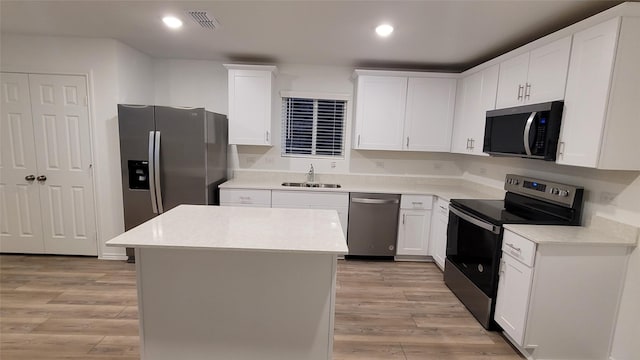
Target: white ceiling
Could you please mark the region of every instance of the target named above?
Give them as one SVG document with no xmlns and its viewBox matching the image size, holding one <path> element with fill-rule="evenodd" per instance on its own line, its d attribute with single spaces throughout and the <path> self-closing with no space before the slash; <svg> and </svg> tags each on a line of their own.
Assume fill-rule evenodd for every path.
<svg viewBox="0 0 640 360">
<path fill-rule="evenodd" d="M 267 1 L 104 1 L 96 0 L 74 1 L 29 1 L 1 0 L 0 5 L 0 30 L 4 33 L 114 38 L 154 57 L 277 63 L 294 63 L 368 67 L 463 70 L 615 5 L 621 1 L 562 0 L 442 1 Z M 185 15 L 184 10 L 206 10 L 222 24 L 216 31 L 202 29 Z M 185 26 L 176 32 L 162 26 L 161 18 L 167 14 L 176 15 L 184 20 Z M 397 30 L 387 39 L 378 38 L 374 33 L 375 26 L 384 21 L 391 23 Z"/>
</svg>

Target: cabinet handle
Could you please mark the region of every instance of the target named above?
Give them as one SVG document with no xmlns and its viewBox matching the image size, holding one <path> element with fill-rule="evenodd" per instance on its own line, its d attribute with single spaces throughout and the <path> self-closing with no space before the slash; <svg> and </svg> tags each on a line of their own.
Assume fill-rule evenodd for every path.
<svg viewBox="0 0 640 360">
<path fill-rule="evenodd" d="M 406 214 L 403 214 L 403 218 L 402 222 L 403 226 L 405 224 Z"/>
<path fill-rule="evenodd" d="M 474 149 L 474 145 L 475 139 L 471 138 L 470 140 L 471 146 L 470 144 L 470 149 L 472 150 Z"/>
<path fill-rule="evenodd" d="M 29 182 L 31 182 L 35 180 L 36 179 L 35 175 L 32 174 L 30 175 L 25 176 L 25 180 Z"/>
<path fill-rule="evenodd" d="M 470 149 L 470 138 L 467 138 L 466 147 L 466 149 Z"/>
<path fill-rule="evenodd" d="M 505 244 L 513 250 L 519 252 L 521 252 L 521 248 L 516 247 L 512 244 L 511 243 L 507 243 Z"/>
<path fill-rule="evenodd" d="M 37 177 L 37 180 L 41 182 L 43 182 L 47 180 L 47 177 L 45 175 L 41 175 Z"/>
<path fill-rule="evenodd" d="M 416 206 L 417 205 L 421 205 L 424 203 L 422 202 L 412 202 L 412 205 Z"/>
<path fill-rule="evenodd" d="M 532 84 L 526 83 L 524 95 L 525 100 L 530 98 L 531 89 L 531 85 Z"/>
<path fill-rule="evenodd" d="M 565 142 L 559 142 L 558 151 L 558 156 L 563 156 L 564 152 Z"/>
<path fill-rule="evenodd" d="M 517 100 L 522 100 L 523 96 L 524 85 L 523 87 L 520 83 L 518 86 L 518 93 Z"/>
<path fill-rule="evenodd" d="M 360 135 L 358 135 L 357 145 L 359 148 L 360 144 Z"/>
<path fill-rule="evenodd" d="M 266 142 L 270 142 L 269 141 L 270 134 L 269 131 L 266 131 Z"/>
<path fill-rule="evenodd" d="M 409 148 L 409 140 L 410 142 L 409 137 L 407 137 L 406 142 L 406 147 Z"/>
</svg>

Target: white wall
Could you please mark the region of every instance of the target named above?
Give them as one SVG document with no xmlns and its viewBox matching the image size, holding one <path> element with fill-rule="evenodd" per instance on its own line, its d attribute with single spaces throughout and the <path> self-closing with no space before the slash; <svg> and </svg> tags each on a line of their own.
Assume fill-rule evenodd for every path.
<svg viewBox="0 0 640 360">
<path fill-rule="evenodd" d="M 509 158 L 485 158 L 465 156 L 462 166 L 465 170 L 465 177 L 491 185 L 501 184 L 507 172 L 536 177 L 549 180 L 584 186 L 586 190 L 584 223 L 588 224 L 593 215 L 599 215 L 640 227 L 640 172 L 628 171 L 605 171 L 583 168 L 557 165 L 553 163 L 534 160 Z M 614 338 L 611 358 L 615 360 L 636 360 L 640 351 L 640 247 L 636 247 L 630 258 Z"/>
<path fill-rule="evenodd" d="M 222 63 L 209 61 L 164 59 L 153 59 L 153 74 L 155 81 L 155 105 L 186 107 L 204 107 L 208 110 L 219 113 L 228 114 L 228 103 L 227 72 Z"/>
<path fill-rule="evenodd" d="M 93 146 L 92 150 L 95 188 L 98 247 L 99 257 L 120 257 L 124 250 L 117 248 L 106 248 L 103 242 L 123 232 L 123 224 L 117 124 L 117 102 L 126 99 L 145 100 L 140 94 L 144 88 L 151 89 L 150 84 L 120 94 L 119 82 L 129 78 L 127 85 L 140 79 L 146 56 L 114 40 L 10 35 L 3 34 L 1 38 L 1 55 L 0 62 L 2 71 L 17 72 L 87 75 L 89 84 L 91 131 L 93 139 Z"/>
</svg>

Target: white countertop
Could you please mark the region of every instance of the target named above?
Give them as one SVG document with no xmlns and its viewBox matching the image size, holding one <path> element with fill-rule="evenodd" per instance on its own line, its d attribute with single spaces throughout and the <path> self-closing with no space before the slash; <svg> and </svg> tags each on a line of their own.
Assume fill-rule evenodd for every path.
<svg viewBox="0 0 640 360">
<path fill-rule="evenodd" d="M 596 217 L 589 227 L 575 226 L 537 225 L 505 224 L 504 228 L 509 230 L 529 240 L 539 244 L 588 245 L 610 245 L 635 246 L 638 238 L 638 228 L 606 219 Z"/>
<path fill-rule="evenodd" d="M 487 191 L 482 191 L 472 187 L 458 184 L 453 185 L 431 184 L 422 184 L 418 183 L 412 184 L 390 182 L 386 184 L 379 183 L 375 184 L 357 183 L 348 183 L 340 182 L 341 188 L 330 189 L 326 188 L 292 187 L 282 186 L 282 181 L 275 179 L 232 179 L 220 185 L 220 189 L 257 189 L 299 191 L 338 192 L 386 193 L 397 194 L 414 194 L 435 195 L 448 201 L 452 199 L 500 199 L 505 196 L 498 191 L 489 192 Z"/>
<path fill-rule="evenodd" d="M 333 210 L 261 208 L 243 207 L 227 207 L 196 205 L 181 205 L 140 225 L 108 241 L 106 246 L 115 246 L 141 248 L 151 248 L 201 249 L 268 252 L 321 253 L 342 255 L 348 252 L 345 238 L 342 231 L 337 212 Z"/>
</svg>

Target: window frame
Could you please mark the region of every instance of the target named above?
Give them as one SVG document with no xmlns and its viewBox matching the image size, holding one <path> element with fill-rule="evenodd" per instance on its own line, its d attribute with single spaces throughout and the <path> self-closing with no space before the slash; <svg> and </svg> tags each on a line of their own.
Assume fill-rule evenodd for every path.
<svg viewBox="0 0 640 360">
<path fill-rule="evenodd" d="M 307 92 L 290 91 L 280 91 L 280 105 L 281 113 L 280 118 L 281 132 L 280 130 L 281 137 L 280 141 L 281 149 L 281 157 L 294 158 L 303 158 L 326 159 L 340 160 L 346 158 L 347 146 L 346 138 L 347 134 L 348 111 L 351 100 L 351 95 L 347 94 L 335 93 Z M 335 155 L 300 154 L 292 153 L 286 153 L 286 148 L 285 144 L 286 140 L 284 136 L 286 129 L 286 120 L 285 115 L 282 111 L 284 107 L 284 100 L 290 98 L 294 98 L 314 100 L 313 112 L 312 139 L 311 151 L 315 150 L 316 142 L 318 117 L 317 116 L 318 109 L 317 100 L 340 101 L 344 101 L 342 125 L 341 155 Z"/>
</svg>

